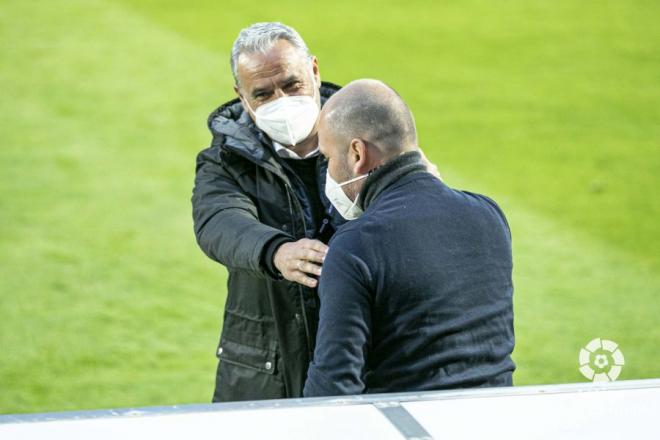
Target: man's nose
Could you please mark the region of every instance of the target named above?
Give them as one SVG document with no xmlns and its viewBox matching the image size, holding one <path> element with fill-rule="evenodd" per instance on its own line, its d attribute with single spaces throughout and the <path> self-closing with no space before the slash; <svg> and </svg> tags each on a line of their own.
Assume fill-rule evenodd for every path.
<svg viewBox="0 0 660 440">
<path fill-rule="evenodd" d="M 287 96 L 287 95 L 282 89 L 278 88 L 279 89 L 276 89 L 274 94 L 276 99 Z"/>
</svg>

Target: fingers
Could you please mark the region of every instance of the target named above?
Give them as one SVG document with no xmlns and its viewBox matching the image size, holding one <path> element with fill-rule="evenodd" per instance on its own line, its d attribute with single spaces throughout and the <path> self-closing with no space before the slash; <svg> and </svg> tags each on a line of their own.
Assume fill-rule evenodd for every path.
<svg viewBox="0 0 660 440">
<path fill-rule="evenodd" d="M 309 287 L 314 288 L 318 285 L 318 281 L 314 279 L 309 277 L 304 273 L 298 270 L 290 272 L 290 280 Z"/>
<path fill-rule="evenodd" d="M 308 239 L 302 239 L 295 243 L 299 244 L 301 249 L 307 249 L 315 251 L 321 253 L 327 253 L 328 249 L 328 246 L 318 240 Z"/>
<path fill-rule="evenodd" d="M 305 274 L 309 274 L 313 275 L 320 276 L 322 272 L 322 267 L 320 266 L 304 260 L 290 260 L 287 265 L 287 272 L 301 272 Z"/>
<path fill-rule="evenodd" d="M 281 246 L 274 258 L 274 263 L 285 279 L 313 288 L 317 286 L 318 281 L 310 276 L 320 276 L 322 272 L 321 266 L 324 261 L 329 247 L 317 240 L 307 239 L 301 239 L 296 242 L 286 243 Z"/>
<path fill-rule="evenodd" d="M 302 260 L 298 260 L 296 264 L 295 270 L 309 274 L 312 274 L 320 277 L 322 270 L 321 266 Z"/>
<path fill-rule="evenodd" d="M 323 263 L 325 258 L 325 254 L 311 249 L 299 249 L 296 254 L 296 258 L 300 260 L 305 260 L 317 263 Z"/>
<path fill-rule="evenodd" d="M 328 247 L 318 240 L 303 239 L 296 243 L 299 245 L 296 248 L 293 257 L 302 260 L 306 260 L 317 263 L 323 263 L 324 260 L 327 253 Z"/>
<path fill-rule="evenodd" d="M 320 241 L 316 240 L 309 240 L 309 248 L 317 252 L 327 254 L 328 248 L 329 247 Z"/>
</svg>

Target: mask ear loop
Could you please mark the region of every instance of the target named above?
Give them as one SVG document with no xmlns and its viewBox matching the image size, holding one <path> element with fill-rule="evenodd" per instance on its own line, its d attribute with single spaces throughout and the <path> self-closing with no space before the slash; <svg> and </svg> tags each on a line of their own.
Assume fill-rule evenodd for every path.
<svg viewBox="0 0 660 440">
<path fill-rule="evenodd" d="M 370 175 L 371 172 L 361 176 L 358 176 L 343 183 L 339 185 L 339 187 L 343 187 L 344 186 L 360 180 L 366 178 Z M 350 211 L 354 209 L 359 199 L 360 193 L 358 193 L 352 203 L 348 211 Z"/>
<path fill-rule="evenodd" d="M 340 187 L 344 185 L 349 184 L 356 181 L 361 179 L 370 177 L 375 170 L 378 168 L 373 168 L 375 169 L 370 170 L 367 174 L 360 176 L 357 177 L 341 184 Z M 360 193 L 358 193 L 349 210 L 351 210 L 356 206 L 360 196 Z"/>
<path fill-rule="evenodd" d="M 369 176 L 371 172 L 368 173 L 354 178 L 353 178 L 338 185 L 341 187 L 353 183 L 357 181 L 365 178 Z"/>
<path fill-rule="evenodd" d="M 356 196 L 355 200 L 353 202 L 348 211 L 350 212 L 351 211 L 355 208 L 359 199 L 360 192 Z"/>
</svg>

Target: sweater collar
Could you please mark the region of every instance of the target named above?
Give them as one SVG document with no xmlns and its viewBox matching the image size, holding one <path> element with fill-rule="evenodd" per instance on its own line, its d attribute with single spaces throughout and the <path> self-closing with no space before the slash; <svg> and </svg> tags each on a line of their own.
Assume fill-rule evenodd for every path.
<svg viewBox="0 0 660 440">
<path fill-rule="evenodd" d="M 369 175 L 360 193 L 359 197 L 358 204 L 362 210 L 366 210 L 371 203 L 385 190 L 403 177 L 408 175 L 426 171 L 426 166 L 422 160 L 421 154 L 417 151 L 412 151 L 400 155 L 373 170 Z"/>
</svg>

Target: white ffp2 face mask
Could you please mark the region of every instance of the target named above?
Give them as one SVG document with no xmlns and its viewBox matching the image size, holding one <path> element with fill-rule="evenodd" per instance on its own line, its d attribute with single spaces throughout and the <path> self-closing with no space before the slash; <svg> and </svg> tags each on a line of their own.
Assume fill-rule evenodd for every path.
<svg viewBox="0 0 660 440">
<path fill-rule="evenodd" d="M 259 107 L 254 112 L 256 125 L 268 135 L 273 140 L 281 144 L 288 146 L 294 146 L 308 137 L 312 130 L 319 116 L 320 109 L 316 102 L 316 92 L 314 97 L 305 95 L 295 96 L 285 96 L 263 105 Z"/>
<path fill-rule="evenodd" d="M 357 219 L 364 211 L 357 205 L 359 194 L 356 196 L 355 201 L 352 201 L 345 193 L 342 188 L 344 186 L 359 180 L 366 178 L 369 174 L 362 175 L 341 183 L 336 182 L 327 171 L 326 175 L 325 194 L 328 199 L 344 219 L 349 220 Z"/>
</svg>

